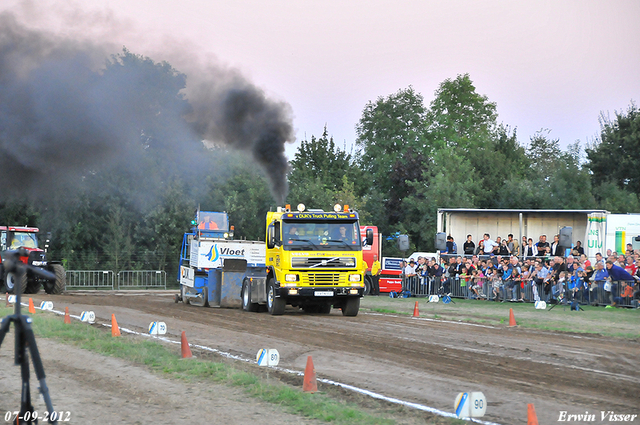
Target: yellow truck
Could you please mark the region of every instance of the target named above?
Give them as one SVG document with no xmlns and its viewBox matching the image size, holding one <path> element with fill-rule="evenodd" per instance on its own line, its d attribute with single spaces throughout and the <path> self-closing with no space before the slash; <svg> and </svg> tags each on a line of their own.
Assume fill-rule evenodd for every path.
<svg viewBox="0 0 640 425">
<path fill-rule="evenodd" d="M 258 311 L 264 305 L 271 315 L 283 315 L 286 305 L 299 307 L 308 312 L 329 314 L 332 307 L 341 309 L 344 316 L 357 316 L 365 287 L 364 276 L 367 266 L 363 260 L 362 251 L 363 244 L 372 245 L 374 233 L 368 229 L 363 241 L 361 237 L 358 214 L 347 206 L 335 205 L 333 211 L 307 209 L 301 203 L 295 212 L 288 205 L 273 212 L 268 212 L 266 218 L 266 255 L 264 268 L 248 268 L 242 284 L 242 308 L 246 311 Z"/>
</svg>

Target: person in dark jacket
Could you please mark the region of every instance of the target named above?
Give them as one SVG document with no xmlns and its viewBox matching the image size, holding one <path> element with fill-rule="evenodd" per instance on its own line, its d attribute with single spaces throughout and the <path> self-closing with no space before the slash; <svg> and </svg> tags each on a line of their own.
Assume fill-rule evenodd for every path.
<svg viewBox="0 0 640 425">
<path fill-rule="evenodd" d="M 623 268 L 614 264 L 612 260 L 607 260 L 606 265 L 607 271 L 611 280 L 611 284 L 610 291 L 606 291 L 609 298 L 612 306 L 617 305 L 613 298 L 619 295 L 617 292 L 619 286 L 618 283 L 623 281 L 630 282 L 634 281 L 633 277 Z"/>
</svg>

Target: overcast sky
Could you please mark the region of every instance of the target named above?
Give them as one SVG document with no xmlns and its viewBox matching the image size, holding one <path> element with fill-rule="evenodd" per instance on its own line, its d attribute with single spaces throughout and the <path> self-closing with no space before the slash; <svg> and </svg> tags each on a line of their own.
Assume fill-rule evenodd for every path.
<svg viewBox="0 0 640 425">
<path fill-rule="evenodd" d="M 0 10 L 13 10 L 34 25 L 77 37 L 95 37 L 157 60 L 167 59 L 180 70 L 180 54 L 193 54 L 204 60 L 211 58 L 238 69 L 273 97 L 291 104 L 298 141 L 321 133 L 325 124 L 337 143 L 351 145 L 355 140 L 355 127 L 367 102 L 411 85 L 430 102 L 440 82 L 468 72 L 478 91 L 497 104 L 500 122 L 517 128 L 519 141 L 524 144 L 536 131 L 547 127 L 563 147 L 578 140 L 588 142 L 599 133 L 599 113 L 625 110 L 632 100 L 640 101 L 640 0 L 588 1 L 457 1 L 253 0 L 84 0 L 79 2 L 44 0 L 25 2 L 2 0 Z M 292 158 L 298 143 L 288 147 L 287 155 Z"/>
</svg>

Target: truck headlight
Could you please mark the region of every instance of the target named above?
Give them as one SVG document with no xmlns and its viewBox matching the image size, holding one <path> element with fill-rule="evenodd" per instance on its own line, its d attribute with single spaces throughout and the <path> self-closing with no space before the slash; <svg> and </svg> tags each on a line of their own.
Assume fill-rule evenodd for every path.
<svg viewBox="0 0 640 425">
<path fill-rule="evenodd" d="M 350 275 L 349 276 L 349 281 L 352 282 L 360 282 L 362 277 L 360 274 L 352 274 Z"/>
<path fill-rule="evenodd" d="M 298 280 L 298 275 L 296 274 L 285 274 L 285 282 L 297 282 Z M 289 286 L 288 284 L 287 286 Z"/>
</svg>

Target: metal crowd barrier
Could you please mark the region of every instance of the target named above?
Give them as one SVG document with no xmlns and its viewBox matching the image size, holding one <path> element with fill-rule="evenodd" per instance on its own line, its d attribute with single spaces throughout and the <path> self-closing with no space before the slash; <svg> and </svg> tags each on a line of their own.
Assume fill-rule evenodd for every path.
<svg viewBox="0 0 640 425">
<path fill-rule="evenodd" d="M 66 289 L 94 289 L 105 288 L 114 289 L 114 275 L 113 271 L 99 270 L 66 270 Z"/>
<path fill-rule="evenodd" d="M 475 281 L 478 286 L 477 293 L 472 289 L 473 283 L 471 277 L 440 278 L 432 277 L 413 276 L 402 278 L 402 290 L 410 296 L 425 297 L 432 295 L 449 295 L 454 298 L 481 299 L 504 301 L 533 302 L 538 300 L 553 303 L 562 298 L 562 303 L 577 301 L 581 304 L 601 305 L 611 305 L 614 301 L 618 307 L 638 307 L 638 300 L 634 298 L 635 290 L 633 281 L 612 282 L 609 286 L 605 281 L 597 282 L 588 288 L 581 287 L 577 292 L 570 291 L 566 284 L 560 288 L 557 284 L 551 285 L 546 293 L 544 283 L 537 283 L 531 280 L 510 280 L 482 278 Z M 633 290 L 625 289 L 628 284 Z"/>
<path fill-rule="evenodd" d="M 142 289 L 140 288 L 149 289 L 149 288 L 156 289 L 166 289 L 166 272 L 158 270 L 157 271 L 151 270 L 126 270 L 124 271 L 120 271 L 117 275 L 118 289 Z"/>
</svg>

